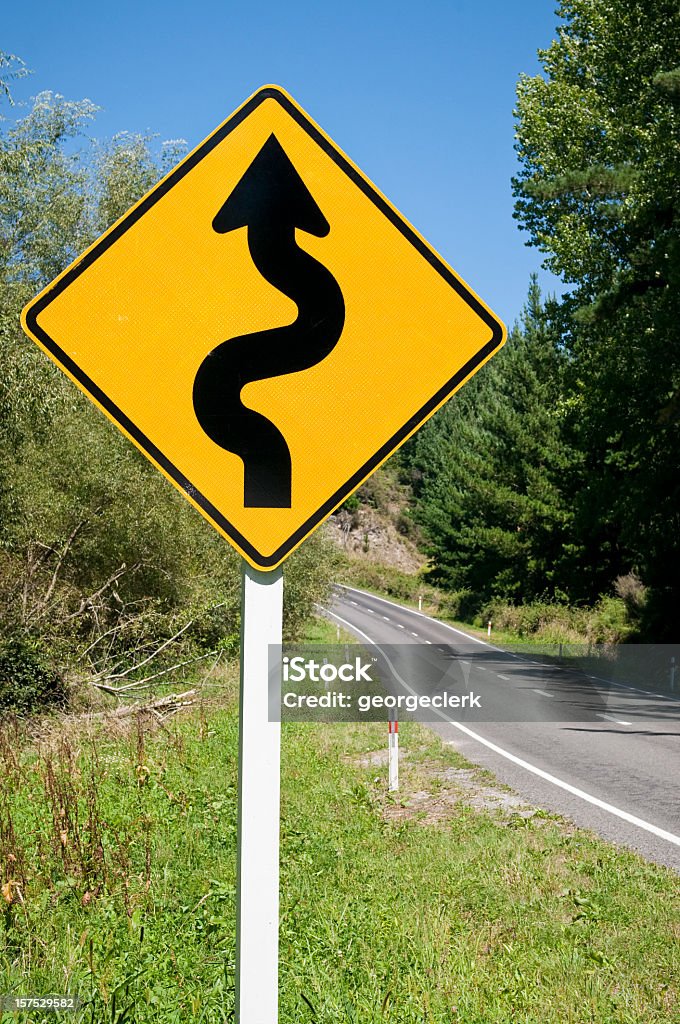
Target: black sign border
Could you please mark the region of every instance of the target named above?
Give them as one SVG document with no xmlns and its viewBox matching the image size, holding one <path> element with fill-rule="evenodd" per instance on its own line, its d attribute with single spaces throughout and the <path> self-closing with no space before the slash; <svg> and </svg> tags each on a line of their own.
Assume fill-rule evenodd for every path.
<svg viewBox="0 0 680 1024">
<path fill-rule="evenodd" d="M 106 234 L 49 289 L 26 309 L 26 326 L 54 358 L 95 400 L 205 514 L 226 535 L 260 568 L 266 570 L 276 567 L 417 428 L 455 388 L 503 343 L 504 327 L 478 300 L 334 145 L 290 100 L 283 91 L 274 86 L 267 86 L 257 92 Z M 181 472 L 61 348 L 38 323 L 40 313 L 180 180 L 267 99 L 275 99 L 460 296 L 490 329 L 492 338 L 359 469 L 271 555 L 264 555 L 253 546 L 206 497 L 201 494 Z"/>
</svg>

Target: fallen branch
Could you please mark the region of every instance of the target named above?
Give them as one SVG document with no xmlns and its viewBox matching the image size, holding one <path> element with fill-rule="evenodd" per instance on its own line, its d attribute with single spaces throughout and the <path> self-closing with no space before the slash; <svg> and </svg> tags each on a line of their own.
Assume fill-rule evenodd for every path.
<svg viewBox="0 0 680 1024">
<path fill-rule="evenodd" d="M 87 680 L 89 684 L 102 691 L 115 696 L 125 696 L 131 691 L 146 688 L 150 683 L 158 678 L 181 668 L 212 656 L 215 651 L 210 651 L 203 655 L 198 655 L 172 665 L 143 679 L 117 687 L 99 681 L 95 679 Z M 106 678 L 121 678 L 114 675 Z"/>
<path fill-rule="evenodd" d="M 122 718 L 142 714 L 150 714 L 163 720 L 183 708 L 192 706 L 197 692 L 194 688 L 179 694 L 171 694 L 153 701 L 144 703 L 137 703 L 126 705 L 112 711 L 97 712 L 88 714 L 87 718 Z"/>
</svg>

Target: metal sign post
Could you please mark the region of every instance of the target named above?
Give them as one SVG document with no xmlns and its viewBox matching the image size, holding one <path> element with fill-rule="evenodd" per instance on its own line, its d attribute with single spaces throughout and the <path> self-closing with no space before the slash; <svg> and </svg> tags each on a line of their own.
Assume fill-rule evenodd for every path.
<svg viewBox="0 0 680 1024">
<path fill-rule="evenodd" d="M 240 675 L 240 718 L 239 743 L 236 958 L 236 1021 L 240 1024 L 276 1024 L 278 1016 L 279 846 L 280 782 L 280 722 L 268 721 L 268 649 L 270 644 L 280 645 L 282 640 L 283 574 L 281 566 L 272 572 L 259 572 L 243 561 Z"/>
</svg>

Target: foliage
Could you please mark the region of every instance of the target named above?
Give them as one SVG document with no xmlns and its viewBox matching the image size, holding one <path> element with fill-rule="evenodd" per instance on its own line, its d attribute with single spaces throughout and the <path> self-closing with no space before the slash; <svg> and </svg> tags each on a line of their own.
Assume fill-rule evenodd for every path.
<svg viewBox="0 0 680 1024">
<path fill-rule="evenodd" d="M 427 533 L 433 579 L 456 591 L 469 591 L 483 600 L 491 596 L 529 600 L 547 590 L 563 588 L 571 570 L 565 552 L 571 524 L 567 493 L 573 457 L 564 437 L 564 406 L 562 395 L 565 360 L 556 330 L 533 281 L 522 324 L 512 331 L 504 349 L 424 428 L 406 452 L 404 460 L 417 496 L 415 514 Z"/>
<path fill-rule="evenodd" d="M 0 711 L 25 712 L 52 705 L 65 705 L 67 697 L 67 688 L 63 678 L 52 666 L 46 650 L 38 643 L 23 637 L 14 637 L 0 641 Z"/>
<path fill-rule="evenodd" d="M 616 608 L 623 634 L 634 624 L 640 637 L 659 640 L 676 635 L 675 609 L 680 605 L 680 346 L 680 104 L 680 7 L 664 0 L 564 0 L 558 11 L 563 20 L 553 45 L 539 53 L 544 74 L 519 78 L 517 110 L 517 150 L 521 168 L 513 183 L 517 220 L 546 258 L 546 265 L 573 288 L 560 302 L 543 302 L 533 281 L 521 323 L 513 329 L 505 348 L 405 448 L 402 464 L 415 492 L 415 516 L 426 532 L 434 579 L 453 591 L 467 591 L 479 610 L 489 602 L 538 603 Z M 614 598 L 624 579 L 641 583 Z"/>
<path fill-rule="evenodd" d="M 680 604 L 680 478 L 677 453 L 680 448 L 680 170 L 680 107 L 678 100 L 680 37 L 680 7 L 664 0 L 565 0 L 558 10 L 565 21 L 551 47 L 539 53 L 546 74 L 519 79 L 517 149 L 522 168 L 514 183 L 517 217 L 535 245 L 547 254 L 546 264 L 575 287 L 564 305 L 564 341 L 570 353 L 570 420 L 575 444 L 583 455 L 582 469 L 573 491 L 576 553 L 593 589 L 634 568 L 651 590 L 644 618 L 659 640 L 677 628 L 671 610 Z M 599 579 L 590 572 L 590 565 L 599 565 Z"/>
<path fill-rule="evenodd" d="M 104 678 L 109 664 L 132 672 L 156 647 L 165 651 L 163 661 L 181 656 L 174 650 L 179 642 L 199 655 L 206 649 L 235 650 L 239 633 L 240 570 L 237 555 L 120 434 L 24 336 L 18 320 L 22 305 L 146 192 L 180 157 L 185 145 L 178 139 L 157 146 L 152 138 L 122 133 L 109 142 L 83 145 L 83 133 L 97 111 L 91 101 L 71 102 L 56 94 L 42 92 L 25 115 L 0 126 L 0 426 L 0 631 L 45 642 L 56 670 Z M 321 543 L 302 550 L 287 572 L 285 630 L 294 637 L 322 594 L 328 565 Z"/>
<path fill-rule="evenodd" d="M 284 594 L 284 638 L 289 641 L 300 639 L 304 627 L 317 610 L 317 605 L 325 601 L 328 596 L 332 574 L 335 567 L 335 549 L 315 534 L 293 553 L 286 564 Z"/>
<path fill-rule="evenodd" d="M 344 557 L 338 560 L 335 578 L 340 582 L 380 592 L 401 601 L 413 602 L 418 600 L 418 596 L 431 590 L 421 577 L 404 572 L 395 567 L 361 558 L 361 559 Z"/>
<path fill-rule="evenodd" d="M 512 640 L 529 640 L 533 642 L 550 644 L 563 643 L 581 644 L 586 643 L 603 644 L 620 643 L 634 636 L 634 627 L 624 601 L 618 597 L 604 596 L 591 608 L 577 608 L 555 601 L 537 601 L 513 604 L 497 599 L 484 603 L 474 620 L 479 627 L 485 627 L 491 620 L 494 632 Z"/>
<path fill-rule="evenodd" d="M 8 102 L 13 103 L 9 83 L 23 77 L 29 73 L 22 60 L 15 55 L 4 53 L 0 51 L 0 93 Z"/>
</svg>

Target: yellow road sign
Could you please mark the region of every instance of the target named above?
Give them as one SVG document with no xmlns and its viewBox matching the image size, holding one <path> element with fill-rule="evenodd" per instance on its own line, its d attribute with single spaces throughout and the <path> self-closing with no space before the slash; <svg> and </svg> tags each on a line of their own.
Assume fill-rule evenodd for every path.
<svg viewBox="0 0 680 1024">
<path fill-rule="evenodd" d="M 24 309 L 22 321 L 27 332 L 256 569 L 274 569 L 504 343 L 504 326 L 295 102 L 279 87 L 265 87 L 256 93 Z"/>
</svg>

